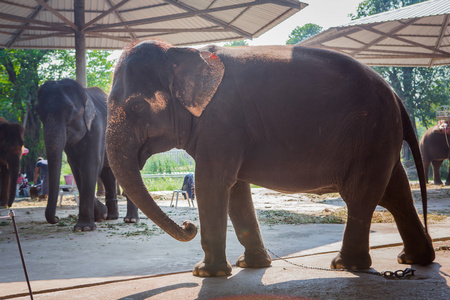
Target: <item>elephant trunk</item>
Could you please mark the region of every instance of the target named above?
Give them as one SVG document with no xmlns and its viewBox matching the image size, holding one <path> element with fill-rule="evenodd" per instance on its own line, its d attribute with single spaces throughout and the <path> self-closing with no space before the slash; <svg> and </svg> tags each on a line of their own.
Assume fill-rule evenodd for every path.
<svg viewBox="0 0 450 300">
<path fill-rule="evenodd" d="M 61 125 L 59 130 L 51 130 L 44 128 L 44 138 L 48 163 L 48 172 L 47 176 L 48 184 L 48 200 L 45 215 L 47 221 L 51 224 L 55 224 L 59 222 L 59 218 L 55 215 L 57 202 L 59 194 L 60 177 L 62 161 L 62 153 L 65 146 L 65 126 Z"/>
<path fill-rule="evenodd" d="M 126 127 L 122 125 L 114 126 L 109 121 L 106 137 L 107 154 L 110 166 L 116 178 L 126 194 L 146 216 L 148 216 L 151 220 L 172 237 L 180 241 L 189 241 L 194 238 L 197 232 L 197 228 L 195 224 L 190 221 L 185 221 L 182 227 L 177 224 L 164 213 L 156 203 L 148 191 L 141 177 L 138 158 L 138 152 L 139 146 L 136 141 L 129 139 L 130 134 L 133 130 L 127 132 Z"/>
</svg>

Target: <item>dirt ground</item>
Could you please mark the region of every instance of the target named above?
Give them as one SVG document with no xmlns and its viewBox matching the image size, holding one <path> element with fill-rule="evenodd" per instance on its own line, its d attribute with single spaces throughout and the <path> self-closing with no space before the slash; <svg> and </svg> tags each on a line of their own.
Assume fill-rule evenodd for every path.
<svg viewBox="0 0 450 300">
<path fill-rule="evenodd" d="M 339 194 L 327 194 L 323 195 L 307 194 L 286 194 L 262 188 L 253 188 L 252 193 L 253 201 L 261 224 L 265 225 L 322 223 L 327 224 L 331 223 L 342 224 L 346 221 L 346 212 L 345 204 Z M 56 238 L 62 235 L 83 235 L 87 233 L 73 233 L 72 229 L 76 222 L 78 213 L 78 208 L 73 197 L 64 195 L 62 206 L 57 208 L 57 216 L 61 219 L 58 225 L 52 225 L 47 223 L 44 216 L 46 201 L 40 201 L 28 198 L 17 198 L 13 206 L 20 233 L 26 240 L 51 235 Z M 122 218 L 126 213 L 126 200 L 122 196 L 119 201 L 120 216 L 119 220 L 97 223 L 97 231 L 107 237 L 131 237 L 135 236 L 146 237 L 161 235 L 165 233 L 144 215 L 140 211 L 141 222 L 134 224 L 126 224 L 122 222 Z M 175 199 L 171 205 L 172 191 L 152 192 L 152 196 L 164 211 L 179 224 L 186 220 L 190 220 L 199 223 L 197 209 L 191 206 L 180 196 L 177 209 L 174 207 Z M 428 207 L 429 223 L 438 222 L 446 219 L 450 214 L 450 206 L 447 201 L 450 196 L 450 187 L 429 185 L 427 190 L 429 201 Z M 7 240 L 14 239 L 10 220 L 0 219 L 0 242 Z M 390 213 L 381 207 L 377 207 L 372 223 L 393 223 L 394 221 Z M 422 214 L 422 204 L 417 183 L 412 183 L 413 196 L 418 213 Z M 0 216 L 7 215 L 9 210 L 0 208 Z M 230 230 L 233 230 L 230 223 Z"/>
<path fill-rule="evenodd" d="M 59 288 L 95 281 L 95 279 L 108 277 L 110 281 L 119 276 L 134 277 L 190 271 L 195 263 L 202 259 L 203 253 L 198 235 L 193 241 L 184 244 L 174 240 L 166 234 L 142 213 L 140 222 L 135 224 L 125 224 L 122 219 L 126 213 L 126 201 L 122 198 L 119 203 L 120 211 L 120 219 L 98 223 L 95 232 L 73 232 L 72 229 L 77 220 L 78 208 L 72 197 L 63 198 L 63 206 L 56 210 L 61 222 L 56 225 L 48 224 L 45 220 L 44 213 L 46 202 L 23 198 L 16 201 L 13 207 L 26 261 L 30 264 L 29 275 L 35 287 L 45 289 L 50 282 Z M 291 255 L 300 251 L 335 251 L 339 249 L 346 218 L 345 204 L 338 194 L 329 194 L 320 196 L 308 194 L 284 194 L 261 188 L 254 188 L 252 192 L 266 246 L 278 256 Z M 25 292 L 22 266 L 17 256 L 17 246 L 10 218 L 1 218 L 0 225 L 0 290 L 6 287 L 9 291 L 9 295 L 16 289 L 18 295 Z M 440 234 L 440 239 L 435 245 L 447 246 L 450 242 L 450 218 L 450 187 L 428 185 L 429 200 L 428 207 L 430 224 L 434 225 L 441 233 L 447 231 L 447 235 Z M 383 208 L 379 207 L 374 214 L 371 237 L 371 246 L 390 244 L 397 247 L 401 241 L 392 218 Z M 164 211 L 179 224 L 188 219 L 199 225 L 197 209 L 189 206 L 186 200 L 180 198 L 177 208 L 170 206 L 172 192 L 152 192 L 153 197 Z M 232 264 L 244 249 L 237 242 L 231 222 L 228 224 L 227 255 Z M 417 183 L 412 183 L 413 195 L 418 212 L 423 210 Z M 307 294 L 326 299 L 331 299 L 340 297 L 329 297 L 316 291 Z M 8 214 L 9 210 L 0 208 L 0 217 Z M 332 284 L 339 285 L 339 278 L 335 278 Z M 399 268 L 393 256 L 393 268 Z M 145 297 L 134 297 L 125 299 L 148 299 Z M 329 267 L 329 261 L 319 267 Z M 117 299 L 121 297 L 109 297 L 109 299 Z M 308 263 L 315 264 L 314 259 Z"/>
</svg>

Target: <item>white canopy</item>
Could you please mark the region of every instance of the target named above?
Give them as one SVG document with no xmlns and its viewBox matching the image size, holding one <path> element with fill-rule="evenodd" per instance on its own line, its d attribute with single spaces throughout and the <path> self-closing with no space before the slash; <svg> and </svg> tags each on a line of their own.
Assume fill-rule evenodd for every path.
<svg viewBox="0 0 450 300">
<path fill-rule="evenodd" d="M 368 65 L 381 66 L 420 66 L 427 67 L 450 64 L 450 0 L 430 0 L 424 2 L 353 21 L 345 25 L 331 28 L 309 39 L 303 41 L 298 45 L 330 49 L 345 53 Z"/>
</svg>

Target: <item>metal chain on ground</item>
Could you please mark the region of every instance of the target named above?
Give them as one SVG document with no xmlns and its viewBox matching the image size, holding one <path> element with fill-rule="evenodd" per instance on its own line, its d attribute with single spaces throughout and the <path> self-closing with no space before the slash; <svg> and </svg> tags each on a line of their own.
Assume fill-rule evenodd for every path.
<svg viewBox="0 0 450 300">
<path fill-rule="evenodd" d="M 435 251 L 443 251 L 450 250 L 450 246 L 444 245 L 446 246 L 440 246 L 436 248 L 435 247 Z"/>
<path fill-rule="evenodd" d="M 319 267 L 308 266 L 301 264 L 294 263 L 285 258 L 281 257 L 277 255 L 272 251 L 266 247 L 266 250 L 274 256 L 281 260 L 292 265 L 303 268 L 308 269 L 327 271 L 340 272 L 362 273 L 381 276 L 387 278 L 402 278 L 414 276 L 416 270 L 411 268 L 406 268 L 403 270 L 377 272 L 379 271 L 361 270 L 339 269 L 335 269 Z"/>
</svg>

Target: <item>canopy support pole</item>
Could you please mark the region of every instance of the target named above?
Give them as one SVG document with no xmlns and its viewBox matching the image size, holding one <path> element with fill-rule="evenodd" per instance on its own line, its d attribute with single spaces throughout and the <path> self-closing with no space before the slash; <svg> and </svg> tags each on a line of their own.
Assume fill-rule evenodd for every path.
<svg viewBox="0 0 450 300">
<path fill-rule="evenodd" d="M 83 27 L 85 24 L 85 0 L 74 0 L 74 20 L 77 27 L 77 31 L 75 33 L 75 45 L 76 67 L 76 79 L 83 87 L 87 87 L 87 82 L 86 59 L 86 50 L 85 35 L 83 31 Z"/>
</svg>

